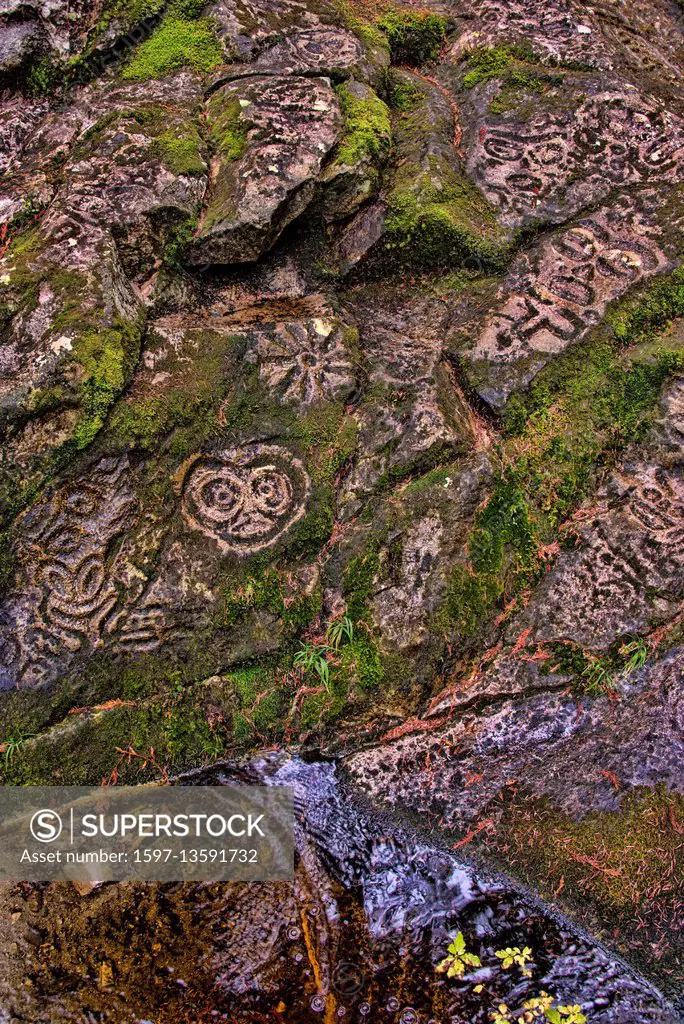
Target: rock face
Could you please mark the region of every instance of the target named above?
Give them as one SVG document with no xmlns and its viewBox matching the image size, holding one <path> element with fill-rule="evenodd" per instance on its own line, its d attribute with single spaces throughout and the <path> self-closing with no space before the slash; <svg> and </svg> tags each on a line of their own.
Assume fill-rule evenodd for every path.
<svg viewBox="0 0 684 1024">
<path fill-rule="evenodd" d="M 229 905 L 234 937 L 199 926 L 187 951 L 173 941 L 168 965 L 192 974 L 194 1004 L 169 996 L 167 974 L 152 999 L 141 998 L 142 944 L 120 978 L 135 998 L 109 1009 L 80 983 L 18 988 L 9 924 L 0 919 L 0 955 L 7 963 L 0 1017 L 203 1020 L 208 1005 L 230 1019 L 332 1020 L 338 1009 L 367 1012 L 335 995 L 336 970 L 358 948 L 378 967 L 366 1003 L 377 1016 L 382 986 L 396 985 L 403 1024 L 419 1019 L 488 1022 L 503 998 L 516 1021 L 537 991 L 491 965 L 471 983 L 434 975 L 441 951 L 461 926 L 492 960 L 495 943 L 534 942 L 544 984 L 601 1024 L 675 1019 L 660 998 L 598 948 L 506 887 L 495 892 L 464 865 L 408 835 L 415 823 L 523 880 L 680 1000 L 681 965 L 676 963 L 684 789 L 682 770 L 683 460 L 684 14 L 676 0 L 497 2 L 386 6 L 311 0 L 33 2 L 0 4 L 0 764 L 3 784 L 138 782 L 198 768 L 209 782 L 215 760 L 274 745 L 303 753 L 316 765 L 285 759 L 240 769 L 268 784 L 293 773 L 304 810 L 295 890 L 270 889 L 258 914 L 253 891 L 147 895 L 148 913 L 164 903 L 172 920 L 191 919 L 206 896 L 216 923 Z M 73 896 L 46 896 L 57 978 L 89 976 L 75 952 L 80 930 L 62 929 Z M 340 794 L 320 754 L 340 761 L 350 787 L 405 822 L 387 843 Z M 91 896 L 97 934 L 108 934 L 111 896 Z M 325 909 L 321 919 L 286 941 L 307 901 Z M 409 889 L 429 894 L 424 913 Z"/>
<path fill-rule="evenodd" d="M 324 160 L 338 137 L 341 120 L 334 92 L 324 80 L 256 76 L 223 86 L 210 100 L 209 111 L 217 144 L 218 155 L 208 202 L 193 249 L 193 261 L 200 263 L 231 263 L 255 259 L 272 245 L 286 226 L 306 209 L 314 194 L 316 180 Z"/>
</svg>

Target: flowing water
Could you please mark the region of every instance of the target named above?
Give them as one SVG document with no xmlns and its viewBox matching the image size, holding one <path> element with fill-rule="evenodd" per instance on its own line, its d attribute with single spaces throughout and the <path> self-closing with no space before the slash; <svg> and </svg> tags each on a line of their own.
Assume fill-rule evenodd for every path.
<svg viewBox="0 0 684 1024">
<path fill-rule="evenodd" d="M 544 989 L 565 1004 L 580 1004 L 591 1024 L 641 1024 L 678 1019 L 651 986 L 568 923 L 500 878 L 484 876 L 451 854 L 402 829 L 361 806 L 344 787 L 334 763 L 306 763 L 298 759 L 275 756 L 255 763 L 242 774 L 245 780 L 293 786 L 295 795 L 296 838 L 299 857 L 295 898 L 281 919 L 270 922 L 279 936 L 270 949 L 280 966 L 268 970 L 278 981 L 269 998 L 247 984 L 243 963 L 235 962 L 233 974 L 223 974 L 223 991 L 244 997 L 244 1007 L 274 1012 L 278 1005 L 287 1020 L 378 1020 L 408 1024 L 421 1021 L 485 1023 L 500 1002 L 516 1010 Z M 445 956 L 450 941 L 461 930 L 468 951 L 478 955 L 482 966 L 469 969 L 461 980 L 448 979 L 434 968 Z M 532 976 L 526 979 L 518 967 L 504 970 L 494 951 L 509 947 L 531 947 L 533 954 Z M 220 768 L 197 776 L 204 783 L 233 782 L 235 775 Z M 259 966 L 255 966 L 251 977 L 259 978 Z"/>
<path fill-rule="evenodd" d="M 71 885 L 17 886 L 2 893 L 2 921 L 14 915 L 12 932 L 0 924 L 0 1024 L 27 1022 L 194 1024 L 207 1021 L 253 1024 L 377 1021 L 390 1024 L 486 1024 L 500 1002 L 511 1008 L 510 1019 L 516 1021 L 524 1003 L 544 990 L 563 1004 L 579 1004 L 591 1024 L 675 1024 L 678 1015 L 646 981 L 564 920 L 503 879 L 487 875 L 362 805 L 345 785 L 335 763 L 306 761 L 272 753 L 245 766 L 221 765 L 184 775 L 181 785 L 259 784 L 294 787 L 297 858 L 295 883 L 107 885 L 81 895 Z M 456 933 L 463 932 L 466 950 L 480 958 L 480 966 L 468 966 L 462 978 L 449 978 L 435 970 Z M 530 978 L 516 966 L 505 970 L 495 952 L 509 946 L 531 947 Z M 12 937 L 19 948 L 8 955 Z"/>
</svg>

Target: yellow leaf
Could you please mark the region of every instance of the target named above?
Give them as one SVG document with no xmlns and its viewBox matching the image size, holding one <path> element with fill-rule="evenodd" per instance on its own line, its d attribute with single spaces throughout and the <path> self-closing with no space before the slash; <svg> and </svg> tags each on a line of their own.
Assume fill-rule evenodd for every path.
<svg viewBox="0 0 684 1024">
<path fill-rule="evenodd" d="M 114 981 L 113 972 L 111 966 L 105 962 L 102 962 L 98 971 L 98 987 L 103 990 L 111 987 Z"/>
</svg>

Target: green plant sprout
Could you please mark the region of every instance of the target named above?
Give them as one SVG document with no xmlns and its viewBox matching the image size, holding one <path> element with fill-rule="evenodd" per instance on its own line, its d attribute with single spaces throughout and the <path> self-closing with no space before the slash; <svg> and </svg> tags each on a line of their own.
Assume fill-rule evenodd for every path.
<svg viewBox="0 0 684 1024">
<path fill-rule="evenodd" d="M 305 643 L 295 655 L 293 662 L 295 667 L 299 669 L 305 674 L 312 672 L 318 676 L 323 685 L 327 687 L 329 682 L 329 666 L 326 655 L 329 649 L 327 645 L 317 645 L 310 643 Z"/>
<path fill-rule="evenodd" d="M 344 618 L 332 620 L 328 625 L 326 631 L 326 639 L 329 644 L 334 650 L 338 650 L 344 641 L 349 644 L 353 641 L 354 633 L 353 623 L 349 617 L 345 616 Z"/>
<path fill-rule="evenodd" d="M 0 744 L 0 753 L 4 754 L 5 763 L 8 764 L 15 754 L 19 752 L 29 736 L 17 736 L 11 735 L 7 740 Z"/>
<path fill-rule="evenodd" d="M 605 692 L 610 689 L 613 679 L 613 674 L 610 665 L 597 658 L 589 663 L 582 673 L 582 676 L 585 681 L 587 692 L 591 694 L 600 694 Z"/>
<path fill-rule="evenodd" d="M 509 947 L 495 952 L 495 956 L 502 960 L 502 965 L 505 970 L 516 964 L 521 968 L 523 976 L 530 978 L 533 972 L 526 965 L 532 961 L 532 949 L 526 946 L 521 951 L 520 947 Z"/>
<path fill-rule="evenodd" d="M 448 978 L 456 977 L 461 978 L 465 973 L 467 967 L 481 967 L 481 961 L 478 956 L 467 952 L 463 934 L 459 931 L 447 949 L 448 955 L 440 963 L 435 970 L 439 973 L 446 973 Z"/>
<path fill-rule="evenodd" d="M 642 637 L 633 637 L 631 641 L 622 645 L 619 650 L 620 655 L 627 659 L 625 666 L 626 673 L 629 674 L 641 668 L 647 661 L 649 650 L 647 642 Z"/>
<path fill-rule="evenodd" d="M 335 654 L 344 643 L 351 643 L 354 636 L 354 628 L 351 619 L 345 616 L 341 619 L 335 619 L 328 623 L 325 633 L 324 641 L 303 643 L 299 651 L 294 655 L 293 664 L 305 674 L 312 673 L 316 675 L 324 686 L 329 690 L 330 678 L 330 669 L 329 656 Z"/>
<path fill-rule="evenodd" d="M 500 1003 L 490 1014 L 491 1024 L 532 1024 L 536 1021 L 546 1020 L 551 1024 L 587 1024 L 587 1017 L 582 1014 L 580 1005 L 560 1005 L 554 1008 L 555 997 L 542 990 L 539 995 L 526 1000 L 522 1006 L 522 1013 L 515 1018 L 511 1015 L 513 1011 L 504 1003 Z"/>
</svg>

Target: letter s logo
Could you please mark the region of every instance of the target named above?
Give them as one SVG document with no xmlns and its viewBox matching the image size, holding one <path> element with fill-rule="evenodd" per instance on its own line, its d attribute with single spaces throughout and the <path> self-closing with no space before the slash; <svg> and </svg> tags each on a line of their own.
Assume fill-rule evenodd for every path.
<svg viewBox="0 0 684 1024">
<path fill-rule="evenodd" d="M 33 836 L 37 841 L 45 843 L 51 842 L 57 839 L 61 833 L 62 829 L 62 821 L 60 815 L 56 812 L 48 809 L 44 809 L 34 813 L 30 822 L 30 830 Z"/>
</svg>

